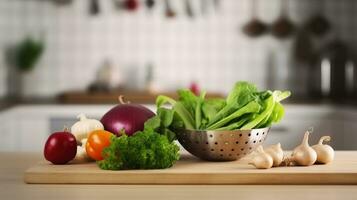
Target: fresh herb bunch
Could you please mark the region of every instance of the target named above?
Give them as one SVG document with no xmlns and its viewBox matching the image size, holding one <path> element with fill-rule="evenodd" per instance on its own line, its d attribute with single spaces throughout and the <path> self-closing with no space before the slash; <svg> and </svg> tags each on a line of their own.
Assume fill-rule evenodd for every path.
<svg viewBox="0 0 357 200">
<path fill-rule="evenodd" d="M 165 104 L 167 103 L 172 105 L 171 111 L 173 111 L 175 117 L 171 124 L 181 125 L 179 128 L 202 130 L 234 130 L 239 129 L 244 130 L 256 128 L 268 127 L 280 121 L 284 115 L 284 108 L 279 102 L 290 96 L 290 92 L 277 90 L 273 92 L 268 90 L 266 91 L 258 91 L 255 85 L 245 82 L 237 82 L 232 90 L 229 94 L 226 99 L 217 98 L 215 99 L 205 99 L 205 92 L 203 92 L 198 96 L 194 95 L 191 91 L 185 89 L 178 91 L 179 98 L 178 101 L 166 96 L 159 96 L 156 100 L 156 104 L 159 110 Z"/>
<path fill-rule="evenodd" d="M 133 136 L 128 136 L 124 133 L 119 137 L 113 136 L 111 139 L 111 145 L 105 149 L 102 153 L 104 160 L 98 162 L 98 166 L 102 169 L 109 170 L 134 169 L 162 169 L 171 167 L 179 158 L 179 147 L 174 142 L 175 134 L 167 128 L 172 124 L 174 113 L 170 110 L 162 108 L 158 110 L 158 115 L 150 119 L 145 123 L 145 127 L 143 131 L 136 132 Z"/>
</svg>

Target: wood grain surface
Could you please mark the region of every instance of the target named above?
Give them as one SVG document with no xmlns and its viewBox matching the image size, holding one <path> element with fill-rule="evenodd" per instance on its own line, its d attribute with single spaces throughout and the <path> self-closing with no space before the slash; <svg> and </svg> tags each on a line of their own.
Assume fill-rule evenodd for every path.
<svg viewBox="0 0 357 200">
<path fill-rule="evenodd" d="M 130 170 L 114 171 L 102 170 L 97 167 L 95 163 L 60 165 L 53 165 L 45 161 L 43 161 L 28 169 L 25 173 L 24 179 L 26 183 L 73 184 L 148 184 L 152 185 L 159 184 L 205 184 L 213 184 L 217 185 L 222 184 L 255 184 L 259 185 L 266 184 L 306 184 L 317 184 L 321 185 L 332 184 L 357 184 L 357 152 L 336 152 L 336 157 L 333 163 L 326 165 L 317 165 L 306 167 L 280 167 L 263 170 L 259 170 L 247 164 L 248 158 L 232 162 L 209 162 L 200 160 L 188 155 L 183 155 L 180 160 L 172 168 L 160 170 Z"/>
<path fill-rule="evenodd" d="M 22 200 L 25 199 L 48 200 L 54 199 L 57 200 L 63 199 L 92 200 L 104 199 L 109 200 L 128 199 L 133 200 L 169 200 L 178 200 L 182 199 L 189 200 L 195 200 L 199 199 L 210 200 L 225 199 L 274 200 L 280 199 L 299 200 L 314 200 L 318 199 L 329 200 L 341 199 L 346 200 L 355 200 L 357 195 L 357 185 L 163 185 L 120 185 L 98 184 L 26 184 L 23 179 L 25 170 L 39 161 L 43 159 L 42 153 L 4 152 L 0 152 L 0 158 L 3 162 L 0 166 L 0 199 Z"/>
</svg>

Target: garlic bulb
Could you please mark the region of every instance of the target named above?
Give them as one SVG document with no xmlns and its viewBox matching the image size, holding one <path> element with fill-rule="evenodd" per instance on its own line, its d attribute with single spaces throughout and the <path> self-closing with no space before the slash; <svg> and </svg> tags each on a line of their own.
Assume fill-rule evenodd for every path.
<svg viewBox="0 0 357 200">
<path fill-rule="evenodd" d="M 77 146 L 77 153 L 73 161 L 75 163 L 84 163 L 92 161 L 87 155 L 85 148 L 84 148 L 81 146 Z"/>
<path fill-rule="evenodd" d="M 326 164 L 332 162 L 334 158 L 334 151 L 332 147 L 322 143 L 324 142 L 328 142 L 332 139 L 331 138 L 330 136 L 324 136 L 322 137 L 321 137 L 318 143 L 318 144 L 312 146 L 312 148 L 316 151 L 317 155 L 317 159 L 316 163 Z"/>
<path fill-rule="evenodd" d="M 273 166 L 276 167 L 280 165 L 283 161 L 284 157 L 284 153 L 281 147 L 281 145 L 279 142 L 278 144 L 269 146 L 269 147 L 265 149 L 265 152 L 271 156 L 273 160 Z"/>
<path fill-rule="evenodd" d="M 295 164 L 303 166 L 308 166 L 312 165 L 316 162 L 317 158 L 317 155 L 314 149 L 309 146 L 308 142 L 309 132 L 307 131 L 304 136 L 302 143 L 294 149 L 292 154 L 290 160 L 294 162 Z"/>
<path fill-rule="evenodd" d="M 81 141 L 81 147 L 83 147 L 85 149 L 87 141 L 87 138 L 83 139 Z"/>
<path fill-rule="evenodd" d="M 267 169 L 272 167 L 273 165 L 273 158 L 268 154 L 264 151 L 262 146 L 259 146 L 256 151 L 257 151 L 258 154 L 253 158 L 249 164 L 251 164 L 255 166 L 256 168 L 261 169 Z"/>
<path fill-rule="evenodd" d="M 80 120 L 74 124 L 71 128 L 71 132 L 76 138 L 77 142 L 79 142 L 83 139 L 88 137 L 89 133 L 90 133 L 95 130 L 104 130 L 104 127 L 100 121 L 93 119 L 88 119 L 84 114 L 80 114 L 77 118 Z"/>
<path fill-rule="evenodd" d="M 81 146 L 77 146 L 77 153 L 74 159 L 73 158 L 73 163 L 84 163 L 94 161 L 87 155 L 85 147 L 87 140 L 88 139 L 82 139 L 81 142 Z"/>
</svg>

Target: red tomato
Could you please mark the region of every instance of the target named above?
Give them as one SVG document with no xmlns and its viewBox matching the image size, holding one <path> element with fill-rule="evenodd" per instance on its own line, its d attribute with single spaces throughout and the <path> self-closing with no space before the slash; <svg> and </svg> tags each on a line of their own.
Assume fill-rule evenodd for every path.
<svg viewBox="0 0 357 200">
<path fill-rule="evenodd" d="M 77 143 L 75 138 L 74 135 L 68 132 L 64 131 L 65 132 L 57 132 L 50 135 L 46 142 L 44 149 L 44 156 L 46 159 L 54 164 L 65 164 L 70 161 L 76 156 L 77 150 Z"/>
</svg>

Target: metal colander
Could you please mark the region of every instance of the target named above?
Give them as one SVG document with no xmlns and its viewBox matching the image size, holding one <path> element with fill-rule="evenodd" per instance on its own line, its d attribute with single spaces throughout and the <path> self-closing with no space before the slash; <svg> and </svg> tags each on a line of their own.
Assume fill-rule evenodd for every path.
<svg viewBox="0 0 357 200">
<path fill-rule="evenodd" d="M 219 131 L 206 131 L 188 130 L 178 131 L 177 136 L 178 140 L 183 147 L 189 152 L 193 155 L 202 159 L 212 161 L 230 161 L 237 160 L 247 155 L 256 149 L 260 145 L 264 142 L 268 133 L 270 129 L 268 126 L 268 128 L 264 128 L 248 130 Z"/>
</svg>

